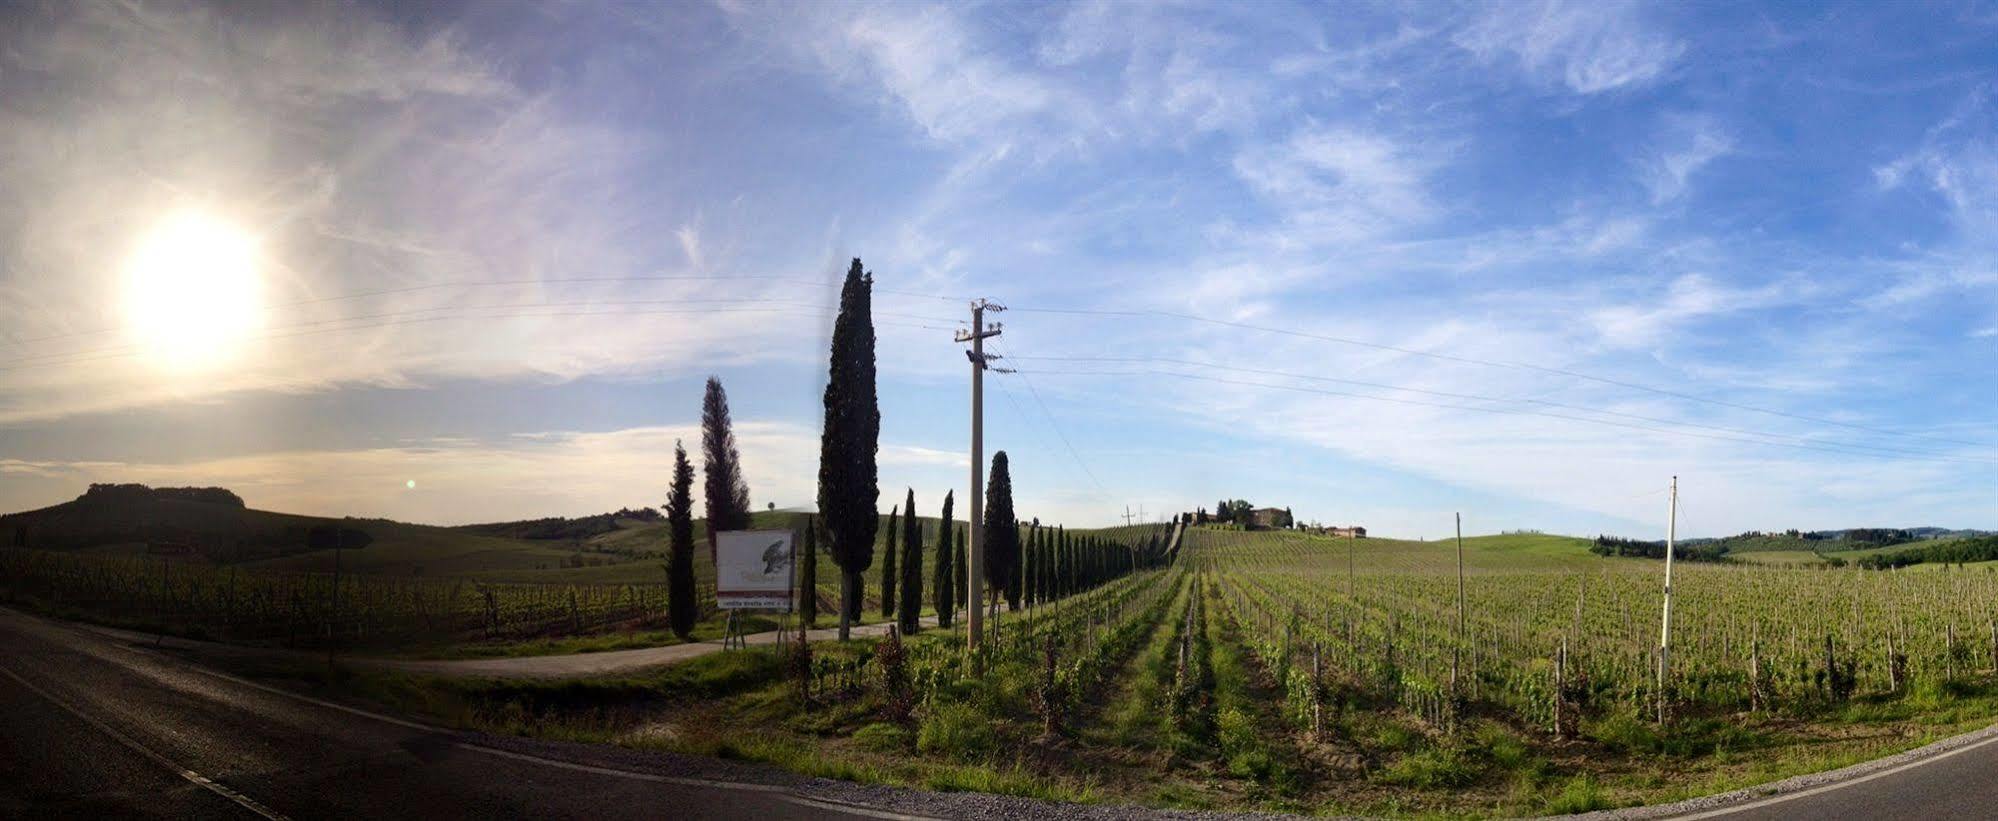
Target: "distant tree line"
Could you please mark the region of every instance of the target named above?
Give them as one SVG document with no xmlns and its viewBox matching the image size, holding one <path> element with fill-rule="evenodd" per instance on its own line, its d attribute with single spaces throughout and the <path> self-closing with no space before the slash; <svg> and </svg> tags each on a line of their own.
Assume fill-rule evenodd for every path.
<svg viewBox="0 0 1998 821">
<path fill-rule="evenodd" d="M 1645 541 L 1613 536 L 1599 535 L 1594 540 L 1589 550 L 1599 556 L 1608 556 L 1663 559 L 1666 554 L 1666 543 L 1662 541 Z M 1718 542 L 1680 543 L 1674 545 L 1673 557 L 1679 560 L 1723 562 L 1728 552 L 1726 545 Z"/>
<path fill-rule="evenodd" d="M 657 510 L 649 507 L 635 509 L 622 508 L 614 512 L 582 517 L 548 517 L 530 520 L 464 525 L 454 529 L 481 535 L 528 540 L 557 540 L 580 541 L 621 529 L 620 520 L 633 520 L 656 523 L 664 521 L 665 517 Z"/>
<path fill-rule="evenodd" d="M 128 503 L 151 499 L 196 502 L 239 508 L 244 508 L 245 504 L 242 498 L 228 489 L 219 487 L 171 487 L 151 488 L 144 484 L 130 483 L 92 483 L 78 501 L 89 503 Z"/>
<path fill-rule="evenodd" d="M 1919 547 L 1913 547 L 1890 553 L 1873 554 L 1859 558 L 1857 562 L 1860 567 L 1868 569 L 1890 569 L 1925 563 L 1957 564 L 1998 560 L 1998 535 L 1942 541 Z"/>
</svg>

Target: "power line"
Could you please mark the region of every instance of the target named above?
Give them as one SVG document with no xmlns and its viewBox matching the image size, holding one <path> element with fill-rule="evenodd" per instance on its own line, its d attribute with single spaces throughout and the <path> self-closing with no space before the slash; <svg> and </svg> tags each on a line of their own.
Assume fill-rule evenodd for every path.
<svg viewBox="0 0 1998 821">
<path fill-rule="evenodd" d="M 1806 437 L 1655 417 L 1526 397 L 1512 398 L 1434 390 L 1371 382 L 1167 357 L 1087 357 L 1065 356 L 1018 356 L 1021 361 L 1048 361 L 1162 363 L 1210 368 L 1230 371 L 1407 392 L 1471 401 L 1532 404 L 1587 413 L 1593 413 L 1652 423 L 1704 429 L 1751 436 L 1793 440 L 1804 443 L 1849 448 L 1891 454 L 1930 457 L 1949 457 L 1953 454 L 1841 442 L 1824 442 Z"/>
<path fill-rule="evenodd" d="M 1692 401 L 1881 434 L 1933 440 L 1953 444 L 1990 447 L 1992 443 L 1952 439 L 1875 427 L 1716 399 L 1563 369 L 1522 363 L 1457 356 L 1354 339 L 1219 319 L 1172 311 L 1156 310 L 1109 310 L 1042 308 L 1014 308 L 1022 312 L 1103 316 L 1168 318 L 1368 348 L 1464 364 L 1547 373 Z"/>
<path fill-rule="evenodd" d="M 1549 412 L 1473 406 L 1376 396 L 1304 387 L 1235 380 L 1159 370 L 1121 371 L 1074 371 L 1040 370 L 1043 375 L 1110 376 L 1164 376 L 1223 384 L 1263 388 L 1428 407 L 1520 416 L 1538 416 L 1621 428 L 1750 444 L 1821 451 L 1845 456 L 1868 455 L 1822 446 L 1771 441 L 1667 429 Z M 1989 461 L 1946 456 L 1931 456 L 1936 460 L 1990 466 Z"/>
<path fill-rule="evenodd" d="M 1063 430 L 1059 422 L 1040 395 L 1027 374 L 1023 372 L 1017 372 L 1026 385 L 1057 435 L 1075 463 L 1106 498 L 1111 495 L 1109 491 L 1082 459 Z M 1003 346 L 1000 352 L 1005 353 Z"/>
</svg>

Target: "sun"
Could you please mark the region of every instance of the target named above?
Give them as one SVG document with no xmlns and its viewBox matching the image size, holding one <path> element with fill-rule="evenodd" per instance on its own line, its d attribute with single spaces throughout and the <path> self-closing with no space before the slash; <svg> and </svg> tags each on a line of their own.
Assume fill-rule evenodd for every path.
<svg viewBox="0 0 1998 821">
<path fill-rule="evenodd" d="M 262 291 L 256 239 L 235 225 L 205 212 L 187 211 L 167 216 L 141 239 L 125 268 L 124 303 L 128 333 L 144 352 L 160 362 L 182 368 L 213 366 L 229 360 L 262 322 Z"/>
</svg>

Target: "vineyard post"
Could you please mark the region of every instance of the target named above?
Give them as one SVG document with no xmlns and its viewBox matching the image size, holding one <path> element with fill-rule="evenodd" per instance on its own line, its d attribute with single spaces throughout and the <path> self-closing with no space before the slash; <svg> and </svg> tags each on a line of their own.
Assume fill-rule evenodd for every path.
<svg viewBox="0 0 1998 821">
<path fill-rule="evenodd" d="M 1456 550 L 1458 583 L 1456 639 L 1453 649 L 1451 680 L 1452 697 L 1458 695 L 1461 658 L 1466 618 L 1464 558 L 1461 523 L 1461 512 L 1455 514 L 1456 530 Z"/>
<path fill-rule="evenodd" d="M 1658 657 L 1657 708 L 1659 723 L 1664 723 L 1667 717 L 1671 615 L 1673 567 L 1676 537 L 1676 475 L 1671 480 L 1668 507 L 1668 535 L 1666 547 L 1666 567 L 1661 622 L 1661 634 Z"/>
</svg>

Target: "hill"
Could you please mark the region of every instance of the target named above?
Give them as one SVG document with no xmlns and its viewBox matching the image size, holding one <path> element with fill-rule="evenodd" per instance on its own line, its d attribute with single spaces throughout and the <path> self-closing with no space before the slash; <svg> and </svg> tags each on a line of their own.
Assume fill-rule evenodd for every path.
<svg viewBox="0 0 1998 821">
<path fill-rule="evenodd" d="M 484 570 L 554 568 L 574 552 L 539 543 L 378 519 L 332 518 L 264 511 L 247 507 L 239 496 L 221 488 L 150 488 L 137 484 L 93 485 L 77 499 L 45 508 L 0 516 L 0 535 L 8 545 L 48 550 L 143 554 L 153 545 L 171 544 L 191 549 L 195 561 L 282 570 L 332 570 L 334 547 L 343 548 L 341 562 L 346 570 L 404 575 L 455 574 Z"/>
<path fill-rule="evenodd" d="M 476 534 L 528 540 L 557 540 L 580 541 L 611 532 L 647 524 L 663 524 L 666 518 L 657 510 L 647 506 L 636 510 L 623 509 L 613 512 L 577 518 L 551 517 L 528 520 L 458 526 L 453 529 Z"/>
</svg>

